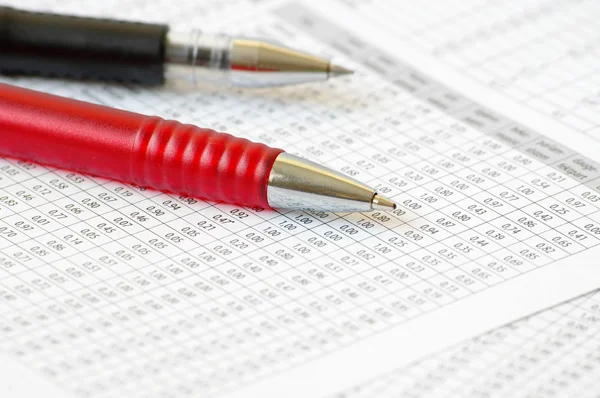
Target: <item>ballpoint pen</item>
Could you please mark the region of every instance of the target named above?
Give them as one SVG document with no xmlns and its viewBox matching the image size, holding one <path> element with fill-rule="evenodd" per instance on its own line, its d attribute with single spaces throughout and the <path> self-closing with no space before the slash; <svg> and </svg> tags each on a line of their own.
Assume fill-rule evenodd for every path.
<svg viewBox="0 0 600 398">
<path fill-rule="evenodd" d="M 363 183 L 313 162 L 258 143 L 190 125 L 34 91 L 0 83 L 0 155 L 34 161 L 39 163 L 109 178 L 184 195 L 204 198 L 208 200 L 269 208 L 309 209 L 346 212 L 351 211 L 394 210 L 397 205 Z"/>
<path fill-rule="evenodd" d="M 318 81 L 352 72 L 324 59 L 271 42 L 266 41 L 217 35 L 204 35 L 200 31 L 180 32 L 174 31 L 165 25 L 87 18 L 25 11 L 7 7 L 0 7 L 0 73 L 11 75 L 33 75 L 126 82 L 150 85 L 161 85 L 167 79 L 171 79 L 255 87 L 272 86 Z"/>
</svg>

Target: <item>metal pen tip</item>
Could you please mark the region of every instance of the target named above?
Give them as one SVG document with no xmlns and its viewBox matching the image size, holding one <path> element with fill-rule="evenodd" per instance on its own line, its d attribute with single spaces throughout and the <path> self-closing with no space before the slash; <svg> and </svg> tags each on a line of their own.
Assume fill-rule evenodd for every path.
<svg viewBox="0 0 600 398">
<path fill-rule="evenodd" d="M 329 64 L 329 76 L 332 77 L 342 76 L 352 74 L 355 72 L 353 71 L 338 65 L 333 64 Z"/>
<path fill-rule="evenodd" d="M 371 206 L 372 210 L 391 211 L 395 210 L 397 206 L 396 205 L 393 201 L 387 198 L 376 193 L 373 197 L 372 199 Z"/>
</svg>

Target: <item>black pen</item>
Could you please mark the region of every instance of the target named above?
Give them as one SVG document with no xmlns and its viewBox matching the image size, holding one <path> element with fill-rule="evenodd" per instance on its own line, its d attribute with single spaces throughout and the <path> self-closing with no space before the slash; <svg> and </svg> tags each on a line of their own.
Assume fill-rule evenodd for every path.
<svg viewBox="0 0 600 398">
<path fill-rule="evenodd" d="M 352 72 L 325 59 L 270 42 L 219 35 L 206 35 L 198 31 L 183 33 L 174 32 L 166 25 L 77 17 L 19 10 L 8 7 L 0 7 L 0 73 L 7 75 L 30 75 L 125 82 L 149 85 L 160 85 L 170 79 L 254 87 L 274 86 L 326 80 L 330 77 L 344 75 Z"/>
</svg>

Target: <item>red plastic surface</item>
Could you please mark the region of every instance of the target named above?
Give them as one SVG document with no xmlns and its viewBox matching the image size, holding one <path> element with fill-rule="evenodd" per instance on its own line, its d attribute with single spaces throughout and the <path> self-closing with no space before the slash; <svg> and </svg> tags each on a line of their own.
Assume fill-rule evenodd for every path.
<svg viewBox="0 0 600 398">
<path fill-rule="evenodd" d="M 269 208 L 266 191 L 269 173 L 280 150 L 222 133 L 185 124 L 38 92 L 0 83 L 0 155 L 13 157 L 109 178 L 184 195 L 204 198 L 209 200 Z"/>
</svg>

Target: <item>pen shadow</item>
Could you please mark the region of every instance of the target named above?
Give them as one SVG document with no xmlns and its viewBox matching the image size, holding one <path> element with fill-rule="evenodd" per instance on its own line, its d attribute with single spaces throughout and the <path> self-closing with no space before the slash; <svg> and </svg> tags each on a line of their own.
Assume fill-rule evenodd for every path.
<svg viewBox="0 0 600 398">
<path fill-rule="evenodd" d="M 278 87 L 250 88 L 238 87 L 217 87 L 213 85 L 198 84 L 194 86 L 185 85 L 184 82 L 171 82 L 158 90 L 168 90 L 178 94 L 183 98 L 188 97 L 198 98 L 204 96 L 219 99 L 226 103 L 235 98 L 241 103 L 247 104 L 253 101 L 259 101 L 276 105 L 290 104 L 305 107 L 313 111 L 320 108 L 324 109 L 339 110 L 346 112 L 357 112 L 369 107 L 367 102 L 361 97 L 359 92 L 353 92 L 348 90 L 347 86 L 351 77 L 342 77 L 331 81 L 307 83 L 303 84 Z"/>
<path fill-rule="evenodd" d="M 351 79 L 358 76 L 347 76 L 324 82 L 317 82 L 278 87 L 256 88 L 226 87 L 204 84 L 190 84 L 184 81 L 169 82 L 163 86 L 144 86 L 114 82 L 94 81 L 86 81 L 65 78 L 3 77 L 0 81 L 11 84 L 104 105 L 141 113 L 152 114 L 159 110 L 159 116 L 177 119 L 195 119 L 188 116 L 195 114 L 198 106 L 209 103 L 218 110 L 222 106 L 235 111 L 235 107 L 243 105 L 246 110 L 252 110 L 255 103 L 256 110 L 273 109 L 285 112 L 287 107 L 292 112 L 305 110 L 323 122 L 368 111 L 371 106 L 368 99 L 362 97 L 360 91 L 347 89 Z"/>
</svg>

